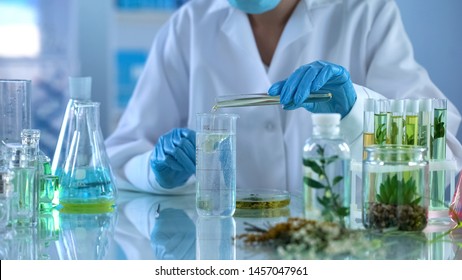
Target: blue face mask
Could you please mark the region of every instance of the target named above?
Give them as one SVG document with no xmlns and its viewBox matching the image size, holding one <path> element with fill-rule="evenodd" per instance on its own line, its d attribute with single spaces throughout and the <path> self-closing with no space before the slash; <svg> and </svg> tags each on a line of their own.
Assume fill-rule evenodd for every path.
<svg viewBox="0 0 462 280">
<path fill-rule="evenodd" d="M 281 0 L 228 0 L 231 6 L 232 6 L 249 14 L 260 14 L 269 11 L 273 9 L 279 4 Z"/>
</svg>

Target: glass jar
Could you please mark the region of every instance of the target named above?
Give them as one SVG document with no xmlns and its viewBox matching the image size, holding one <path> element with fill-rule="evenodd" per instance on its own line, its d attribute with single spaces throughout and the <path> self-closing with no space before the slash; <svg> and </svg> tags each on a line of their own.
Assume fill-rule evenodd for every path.
<svg viewBox="0 0 462 280">
<path fill-rule="evenodd" d="M 365 148 L 366 154 L 366 158 L 363 163 L 363 209 L 362 213 L 363 223 L 366 228 L 381 229 L 395 229 L 405 231 L 420 231 L 424 229 L 427 224 L 428 218 L 429 196 L 429 170 L 425 147 L 405 145 L 373 145 Z"/>
</svg>

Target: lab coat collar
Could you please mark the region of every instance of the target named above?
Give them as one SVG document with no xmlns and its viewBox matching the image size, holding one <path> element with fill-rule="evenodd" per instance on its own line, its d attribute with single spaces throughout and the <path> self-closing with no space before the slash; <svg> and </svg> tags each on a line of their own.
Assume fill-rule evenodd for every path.
<svg viewBox="0 0 462 280">
<path fill-rule="evenodd" d="M 237 9 L 229 7 L 229 12 L 221 27 L 222 32 L 234 43 L 249 52 L 249 55 L 260 57 L 247 14 Z M 284 53 L 284 49 L 289 45 L 309 33 L 312 28 L 312 23 L 309 17 L 308 8 L 309 0 L 302 0 L 298 4 L 290 18 L 282 34 L 275 53 L 274 57 L 276 57 L 278 53 Z"/>
</svg>

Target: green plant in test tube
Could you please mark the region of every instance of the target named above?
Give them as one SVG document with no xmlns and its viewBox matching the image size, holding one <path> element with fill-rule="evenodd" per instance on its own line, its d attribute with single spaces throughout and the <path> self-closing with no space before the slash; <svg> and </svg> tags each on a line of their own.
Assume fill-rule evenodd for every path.
<svg viewBox="0 0 462 280">
<path fill-rule="evenodd" d="M 446 137 L 447 115 L 447 103 L 446 99 L 433 99 L 433 125 L 431 141 L 431 146 L 430 144 L 431 151 L 430 155 L 432 160 L 446 160 Z M 445 203 L 444 191 L 446 186 L 445 175 L 445 171 L 433 171 L 431 175 L 431 208 L 434 210 L 445 209 Z"/>
</svg>

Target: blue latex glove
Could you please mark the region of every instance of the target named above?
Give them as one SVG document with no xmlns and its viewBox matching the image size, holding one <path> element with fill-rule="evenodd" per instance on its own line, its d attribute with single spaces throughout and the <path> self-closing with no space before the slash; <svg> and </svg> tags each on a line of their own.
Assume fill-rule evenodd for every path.
<svg viewBox="0 0 462 280">
<path fill-rule="evenodd" d="M 156 144 L 150 159 L 151 167 L 156 177 L 157 182 L 164 188 L 173 188 L 183 185 L 188 180 L 191 175 L 195 173 L 196 165 L 195 159 L 196 153 L 196 133 L 192 130 L 184 128 L 177 128 L 161 136 Z"/>
<path fill-rule="evenodd" d="M 304 65 L 299 68 L 285 80 L 277 82 L 270 87 L 268 94 L 272 96 L 280 95 L 280 102 L 285 110 L 291 110 L 302 107 L 311 112 L 316 113 L 340 113 L 342 118 L 346 116 L 353 106 L 357 98 L 348 71 L 341 66 L 323 61 L 317 61 L 312 63 Z M 312 92 L 315 93 L 332 93 L 332 98 L 329 102 L 315 103 L 308 103 L 304 104 L 303 101 L 307 99 Z"/>
</svg>

